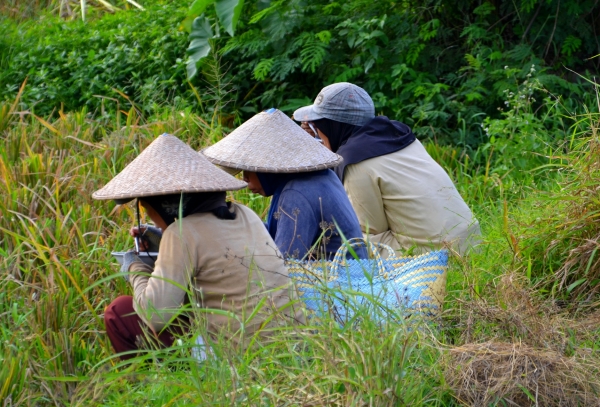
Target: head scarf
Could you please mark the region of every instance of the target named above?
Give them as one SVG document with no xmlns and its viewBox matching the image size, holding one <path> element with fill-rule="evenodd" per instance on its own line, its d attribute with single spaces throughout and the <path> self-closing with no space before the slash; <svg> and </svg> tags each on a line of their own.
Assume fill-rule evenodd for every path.
<svg viewBox="0 0 600 407">
<path fill-rule="evenodd" d="M 377 116 L 361 127 L 333 121 L 328 119 L 323 119 L 313 122 L 317 128 L 323 132 L 329 139 L 333 151 L 343 157 L 343 163 L 333 169 L 343 182 L 345 166 L 364 161 L 368 159 L 392 153 L 400 150 L 413 143 L 416 139 L 409 126 L 403 123 L 389 119 L 385 116 Z"/>
<path fill-rule="evenodd" d="M 228 211 L 226 201 L 226 192 L 189 193 L 149 196 L 140 198 L 151 206 L 161 217 L 168 226 L 179 218 L 181 208 L 181 217 L 185 217 L 195 213 L 213 212 L 217 217 L 231 219 L 235 218 L 235 214 Z M 227 216 L 228 213 L 233 216 Z"/>
<path fill-rule="evenodd" d="M 328 139 L 332 150 L 335 154 L 341 146 L 349 139 L 354 132 L 361 128 L 361 126 L 354 125 L 324 118 L 312 122 L 318 130 L 319 129 Z"/>
</svg>

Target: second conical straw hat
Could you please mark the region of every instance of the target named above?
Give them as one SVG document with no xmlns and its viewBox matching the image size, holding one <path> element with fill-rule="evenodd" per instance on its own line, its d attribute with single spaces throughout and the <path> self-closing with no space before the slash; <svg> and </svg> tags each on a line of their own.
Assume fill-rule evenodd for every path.
<svg viewBox="0 0 600 407">
<path fill-rule="evenodd" d="M 201 151 L 212 163 L 231 168 L 256 172 L 275 173 L 291 173 L 315 171 L 338 166 L 342 161 L 342 157 L 332 152 L 307 133 L 292 120 L 279 110 L 273 109 L 256 115 L 244 123 L 225 138 Z"/>
<path fill-rule="evenodd" d="M 243 189 L 247 184 L 237 179 L 218 168 L 183 142 L 173 135 L 163 134 L 156 139 L 116 176 L 101 189 L 93 193 L 92 197 L 99 200 L 110 199 L 125 199 L 188 192 L 211 192 Z"/>
</svg>

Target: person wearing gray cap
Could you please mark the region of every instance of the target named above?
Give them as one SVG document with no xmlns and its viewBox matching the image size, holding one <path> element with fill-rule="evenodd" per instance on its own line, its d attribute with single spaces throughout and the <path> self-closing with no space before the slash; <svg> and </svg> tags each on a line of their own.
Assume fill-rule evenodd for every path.
<svg viewBox="0 0 600 407">
<path fill-rule="evenodd" d="M 196 317 L 196 326 L 206 326 L 207 340 L 222 337 L 238 346 L 246 346 L 255 335 L 268 336 L 270 327 L 304 320 L 302 310 L 291 303 L 297 298 L 281 254 L 259 218 L 251 209 L 239 204 L 225 203 L 226 191 L 244 188 L 246 184 L 218 168 L 175 136 L 163 134 L 154 141 L 122 171 L 102 188 L 93 194 L 93 198 L 102 200 L 113 199 L 121 203 L 137 198 L 157 227 L 163 230 L 154 267 L 144 263 L 135 252 L 127 252 L 123 258 L 122 270 L 133 288 L 133 296 L 118 296 L 105 310 L 104 318 L 107 334 L 115 350 L 123 360 L 134 357 L 147 338 L 163 346 L 171 346 L 175 335 L 189 331 L 189 318 Z M 202 355 L 203 349 L 198 349 L 196 355 Z"/>
<path fill-rule="evenodd" d="M 343 157 L 343 163 L 334 169 L 343 184 L 358 217 L 363 232 L 370 240 L 387 244 L 398 250 L 419 253 L 451 245 L 461 254 L 478 242 L 480 234 L 479 224 L 444 169 L 431 157 L 406 124 L 376 115 L 373 101 L 365 90 L 351 83 L 341 82 L 324 87 L 311 105 L 295 110 L 293 117 L 310 133 L 310 127 L 314 128 L 326 147 Z"/>
</svg>

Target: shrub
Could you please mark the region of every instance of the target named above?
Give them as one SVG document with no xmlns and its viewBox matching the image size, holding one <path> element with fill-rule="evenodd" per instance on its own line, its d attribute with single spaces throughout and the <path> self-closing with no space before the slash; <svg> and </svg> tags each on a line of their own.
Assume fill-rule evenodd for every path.
<svg viewBox="0 0 600 407">
<path fill-rule="evenodd" d="M 146 11 L 123 11 L 113 15 L 107 14 L 100 19 L 87 22 L 77 21 L 65 22 L 52 16 L 16 25 L 9 23 L 2 29 L 11 46 L 0 51 L 0 62 L 5 69 L 0 70 L 0 97 L 5 99 L 14 97 L 16 90 L 27 77 L 28 85 L 22 97 L 24 107 L 44 116 L 57 109 L 76 110 L 85 105 L 91 112 L 102 113 L 135 103 L 143 112 L 149 113 L 166 102 L 174 103 L 185 97 L 191 103 L 195 98 L 185 81 L 185 66 L 182 60 L 187 44 L 187 34 L 176 30 L 186 11 L 172 3 L 150 5 Z"/>
</svg>

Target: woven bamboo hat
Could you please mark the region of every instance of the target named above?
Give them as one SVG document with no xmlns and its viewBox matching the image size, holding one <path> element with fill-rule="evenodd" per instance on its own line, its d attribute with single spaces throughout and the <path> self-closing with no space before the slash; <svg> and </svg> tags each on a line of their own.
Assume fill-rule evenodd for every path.
<svg viewBox="0 0 600 407">
<path fill-rule="evenodd" d="M 292 173 L 316 171 L 337 166 L 342 162 L 342 157 L 330 151 L 283 113 L 275 108 L 256 115 L 244 123 L 225 138 L 201 152 L 214 164 L 239 170 L 247 170 L 255 172 L 274 173 Z"/>
<path fill-rule="evenodd" d="M 163 134 L 155 140 L 118 174 L 101 189 L 93 193 L 92 198 L 101 200 L 114 199 L 121 203 L 133 198 L 171 194 L 185 192 L 210 192 L 236 190 L 246 187 L 246 183 L 237 179 L 216 167 L 186 144 L 173 135 Z"/>
</svg>

